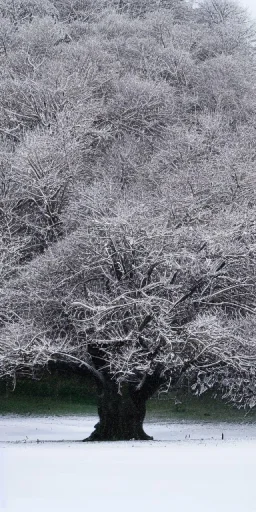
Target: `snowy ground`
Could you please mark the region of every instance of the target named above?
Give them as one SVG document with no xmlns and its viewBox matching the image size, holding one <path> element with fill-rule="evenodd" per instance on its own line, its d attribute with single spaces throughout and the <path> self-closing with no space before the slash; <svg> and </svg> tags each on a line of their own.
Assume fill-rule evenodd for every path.
<svg viewBox="0 0 256 512">
<path fill-rule="evenodd" d="M 81 440 L 89 436 L 98 420 L 96 416 L 91 416 L 84 418 L 80 416 L 50 417 L 35 417 L 3 416 L 0 420 L 0 447 L 3 442 L 25 441 L 30 442 L 39 440 L 42 441 Z M 162 422 L 156 423 L 152 422 L 146 423 L 145 428 L 146 433 L 153 436 L 155 440 L 164 441 L 183 441 L 187 439 L 194 440 L 220 440 L 223 434 L 225 440 L 256 440 L 256 425 L 245 425 L 222 423 L 198 423 L 185 421 L 170 423 Z"/>
<path fill-rule="evenodd" d="M 244 426 L 185 423 L 163 424 L 147 424 L 145 430 L 153 435 L 159 442 L 102 443 L 88 444 L 70 441 L 81 439 L 91 432 L 97 418 L 35 418 L 1 417 L 0 425 L 0 508 L 9 512 L 53 512 L 58 511 L 83 512 L 87 510 L 97 512 L 154 512 L 160 507 L 168 512 L 256 512 L 256 426 Z M 37 444 L 37 440 L 49 442 Z M 223 432 L 225 440 L 220 440 Z"/>
</svg>

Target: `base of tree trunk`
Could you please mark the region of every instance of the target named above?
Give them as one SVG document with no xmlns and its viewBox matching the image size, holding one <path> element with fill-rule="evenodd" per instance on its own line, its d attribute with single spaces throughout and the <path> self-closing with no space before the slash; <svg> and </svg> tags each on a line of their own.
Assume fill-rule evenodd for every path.
<svg viewBox="0 0 256 512">
<path fill-rule="evenodd" d="M 95 426 L 95 431 L 87 438 L 82 441 L 86 442 L 90 442 L 111 441 L 127 441 L 134 440 L 135 441 L 153 440 L 153 438 L 145 433 L 143 429 L 134 430 L 131 432 L 123 432 L 113 431 L 112 427 L 110 430 L 102 429 L 100 422 Z"/>
<path fill-rule="evenodd" d="M 99 405 L 98 409 L 99 417 L 99 421 L 95 426 L 94 432 L 87 438 L 83 441 L 116 441 L 139 440 L 152 440 L 153 438 L 147 435 L 144 431 L 143 426 L 146 410 L 146 400 L 141 397 L 139 393 L 128 387 L 122 390 L 122 395 L 118 394 L 118 390 L 113 383 L 107 385 L 99 400 Z"/>
</svg>

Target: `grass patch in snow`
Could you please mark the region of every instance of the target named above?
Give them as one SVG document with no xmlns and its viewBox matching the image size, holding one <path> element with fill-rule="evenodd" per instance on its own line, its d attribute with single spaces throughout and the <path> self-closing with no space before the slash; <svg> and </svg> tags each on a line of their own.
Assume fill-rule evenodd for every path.
<svg viewBox="0 0 256 512">
<path fill-rule="evenodd" d="M 235 422 L 242 423 L 255 422 L 256 418 L 256 410 L 246 411 L 242 409 L 239 410 L 219 399 L 214 399 L 211 393 L 206 393 L 199 397 L 190 394 L 174 393 L 169 393 L 165 399 L 153 399 L 148 402 L 147 411 L 147 419 L 149 421 L 174 419 L 178 421 L 187 420 L 196 421 L 223 422 Z"/>
<path fill-rule="evenodd" d="M 38 381 L 19 381 L 14 392 L 10 391 L 4 383 L 0 384 L 0 414 L 45 415 L 93 415 L 97 414 L 96 392 L 91 381 L 75 377 L 67 379 L 59 375 L 53 375 Z M 251 422 L 256 421 L 256 411 L 251 411 L 246 414 L 244 410 L 238 410 L 218 399 L 214 399 L 209 392 L 198 398 L 189 394 L 175 392 L 149 401 L 147 405 L 147 421 L 166 420 L 183 420 L 206 421 Z"/>
</svg>

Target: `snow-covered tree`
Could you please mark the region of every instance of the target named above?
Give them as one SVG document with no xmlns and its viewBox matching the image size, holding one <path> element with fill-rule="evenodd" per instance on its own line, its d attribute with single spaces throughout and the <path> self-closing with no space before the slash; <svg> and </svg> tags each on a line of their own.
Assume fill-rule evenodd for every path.
<svg viewBox="0 0 256 512">
<path fill-rule="evenodd" d="M 255 323 L 255 112 L 255 56 L 251 42 L 251 26 L 244 13 L 229 1 L 204 2 L 195 8 L 185 1 L 152 2 L 56 1 L 42 3 L 27 2 L 31 13 L 28 17 L 19 2 L 0 3 L 1 14 L 6 22 L 0 25 L 3 42 L 1 79 L 0 230 L 0 376 L 15 383 L 19 377 L 38 378 L 45 372 L 60 368 L 94 376 L 98 386 L 100 421 L 89 439 L 147 439 L 143 425 L 147 400 L 158 390 L 187 385 L 198 395 L 209 389 L 240 406 L 252 407 L 256 404 L 255 374 L 256 356 Z"/>
</svg>

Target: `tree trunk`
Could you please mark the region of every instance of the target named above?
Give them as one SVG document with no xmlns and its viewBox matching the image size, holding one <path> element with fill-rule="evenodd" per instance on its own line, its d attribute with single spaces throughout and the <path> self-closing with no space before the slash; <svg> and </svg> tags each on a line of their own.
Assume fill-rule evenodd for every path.
<svg viewBox="0 0 256 512">
<path fill-rule="evenodd" d="M 102 373 L 94 367 L 90 368 L 87 363 L 77 364 L 75 358 L 67 356 L 67 360 L 50 360 L 48 364 L 48 368 L 53 370 L 64 371 L 66 376 L 68 371 L 83 376 L 88 374 L 92 374 L 98 386 L 98 407 L 99 421 L 95 426 L 95 430 L 85 441 L 111 441 L 134 440 L 152 440 L 153 438 L 149 436 L 144 432 L 143 427 L 146 411 L 146 402 L 159 388 L 164 381 L 161 376 L 161 367 L 157 368 L 153 374 L 142 376 L 140 383 L 123 385 L 122 389 L 120 393 L 117 385 L 113 379 L 107 374 Z"/>
<path fill-rule="evenodd" d="M 144 432 L 143 427 L 143 423 L 146 412 L 146 394 L 138 391 L 133 387 L 128 385 L 122 389 L 122 394 L 118 393 L 117 385 L 113 382 L 108 381 L 105 385 L 102 393 L 99 397 L 99 405 L 98 407 L 99 421 L 95 426 L 95 431 L 84 441 L 111 441 L 134 440 L 146 440 L 153 439 Z"/>
</svg>

